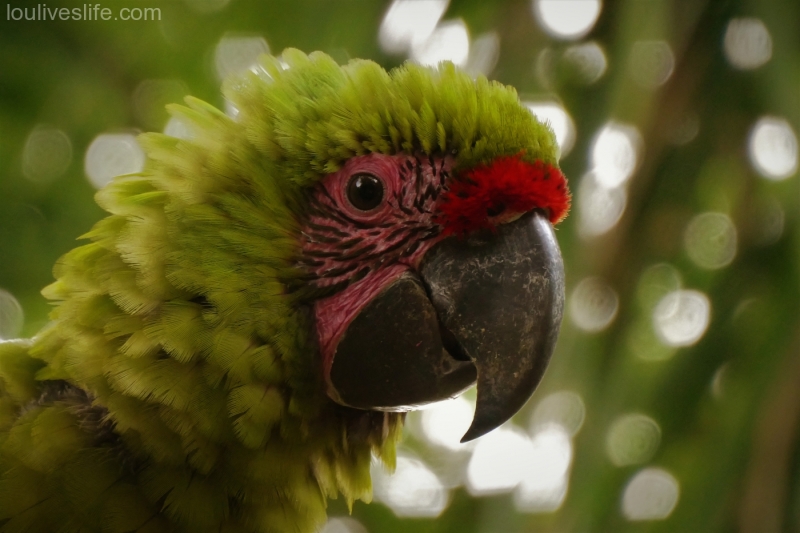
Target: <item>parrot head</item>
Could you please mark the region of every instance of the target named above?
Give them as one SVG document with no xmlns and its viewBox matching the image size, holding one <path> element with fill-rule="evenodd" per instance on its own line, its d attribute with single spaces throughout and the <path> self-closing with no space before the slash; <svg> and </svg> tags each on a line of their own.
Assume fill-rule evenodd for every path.
<svg viewBox="0 0 800 533">
<path fill-rule="evenodd" d="M 463 440 L 475 439 L 509 419 L 528 399 L 542 377 L 556 341 L 563 308 L 563 266 L 552 226 L 565 218 L 571 200 L 565 179 L 557 166 L 552 135 L 517 99 L 514 91 L 499 84 L 473 80 L 448 63 L 435 70 L 409 64 L 388 74 L 372 62 L 355 61 L 341 69 L 321 54 L 310 58 L 288 51 L 290 68 L 268 65 L 228 92 L 246 115 L 272 121 L 284 166 L 291 168 L 291 159 L 302 159 L 318 170 L 303 192 L 303 215 L 298 218 L 300 251 L 293 261 L 299 272 L 287 285 L 288 293 L 309 304 L 327 395 L 338 404 L 359 409 L 402 412 L 458 395 L 477 381 L 478 400 L 474 420 Z M 253 87 L 266 87 L 255 104 Z M 263 114 L 265 100 L 272 115 Z"/>
</svg>

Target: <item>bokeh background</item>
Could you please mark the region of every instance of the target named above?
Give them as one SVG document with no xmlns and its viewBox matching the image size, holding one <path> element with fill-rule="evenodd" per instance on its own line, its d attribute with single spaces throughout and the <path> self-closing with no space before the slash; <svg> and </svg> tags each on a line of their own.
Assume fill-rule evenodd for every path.
<svg viewBox="0 0 800 533">
<path fill-rule="evenodd" d="M 258 54 L 290 47 L 325 51 L 341 62 L 361 56 L 391 67 L 408 60 L 431 64 L 448 58 L 472 72 L 514 85 L 534 114 L 551 123 L 561 147 L 561 164 L 575 192 L 572 216 L 557 229 L 567 268 L 567 312 L 552 366 L 529 404 L 513 421 L 469 446 L 457 443 L 472 415 L 471 394 L 410 416 L 395 475 L 374 465 L 375 504 L 356 503 L 351 516 L 342 502 L 332 501 L 325 533 L 442 532 L 591 532 L 595 531 L 756 532 L 800 531 L 800 247 L 797 134 L 800 130 L 800 4 L 795 0 L 408 0 L 175 0 L 167 2 L 105 1 L 112 20 L 86 20 L 83 2 L 50 0 L 46 7 L 79 9 L 81 20 L 31 20 L 36 3 L 20 0 L 0 7 L 0 339 L 33 335 L 47 321 L 48 305 L 38 291 L 52 280 L 51 265 L 103 214 L 91 197 L 115 174 L 137 171 L 144 159 L 134 135 L 152 129 L 182 137 L 187 130 L 164 112 L 164 105 L 191 93 L 235 114 L 219 93 L 222 78 L 252 66 Z"/>
</svg>

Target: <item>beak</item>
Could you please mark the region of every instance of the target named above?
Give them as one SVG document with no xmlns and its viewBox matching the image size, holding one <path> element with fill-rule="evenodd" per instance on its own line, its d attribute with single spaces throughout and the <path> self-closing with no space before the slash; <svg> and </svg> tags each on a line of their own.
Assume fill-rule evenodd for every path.
<svg viewBox="0 0 800 533">
<path fill-rule="evenodd" d="M 543 213 L 534 210 L 513 222 L 460 239 L 453 237 L 443 240 L 427 252 L 417 274 L 407 272 L 384 288 L 351 322 L 337 346 L 329 376 L 329 395 L 339 403 L 362 409 L 403 411 L 458 395 L 477 380 L 477 400 L 474 418 L 461 442 L 474 439 L 494 429 L 513 416 L 530 397 L 543 376 L 556 342 L 563 312 L 564 294 L 563 260 L 551 225 Z"/>
</svg>

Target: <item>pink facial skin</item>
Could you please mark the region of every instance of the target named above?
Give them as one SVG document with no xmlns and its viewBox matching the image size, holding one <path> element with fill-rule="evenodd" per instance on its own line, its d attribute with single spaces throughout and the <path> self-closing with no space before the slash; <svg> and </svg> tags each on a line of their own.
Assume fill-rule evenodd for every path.
<svg viewBox="0 0 800 533">
<path fill-rule="evenodd" d="M 452 165 L 451 157 L 370 154 L 350 159 L 339 171 L 325 177 L 312 193 L 309 218 L 303 232 L 303 259 L 301 263 L 314 278 L 311 283 L 318 287 L 340 286 L 344 287 L 331 296 L 316 301 L 313 308 L 325 375 L 329 376 L 336 347 L 342 335 L 359 311 L 385 287 L 406 271 L 414 271 L 427 251 L 443 238 L 441 226 L 435 220 L 437 200 L 445 189 Z M 384 187 L 383 201 L 374 209 L 365 212 L 354 207 L 347 197 L 347 189 L 351 176 L 367 172 L 381 180 Z"/>
</svg>

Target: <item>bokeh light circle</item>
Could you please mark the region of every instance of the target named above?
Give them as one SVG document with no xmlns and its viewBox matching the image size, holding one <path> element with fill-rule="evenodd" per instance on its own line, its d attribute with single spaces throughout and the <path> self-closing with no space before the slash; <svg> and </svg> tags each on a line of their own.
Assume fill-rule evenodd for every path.
<svg viewBox="0 0 800 533">
<path fill-rule="evenodd" d="M 85 173 L 92 185 L 99 189 L 103 187 L 116 176 L 138 172 L 142 170 L 145 162 L 145 155 L 138 143 L 135 136 L 130 134 L 101 134 L 92 141 L 87 150 L 84 162 Z"/>
<path fill-rule="evenodd" d="M 798 142 L 797 137 L 790 124 L 784 119 L 778 117 L 764 116 L 757 121 L 751 130 L 748 141 L 748 152 L 750 160 L 755 169 L 764 177 L 771 180 L 782 180 L 794 175 L 797 171 L 798 165 Z"/>
<path fill-rule="evenodd" d="M 737 251 L 737 232 L 732 220 L 726 214 L 714 212 L 707 212 L 695 216 L 688 224 L 684 234 L 684 245 L 691 260 L 700 267 L 707 269 L 718 269 L 729 265 L 733 260 Z"/>
<path fill-rule="evenodd" d="M 0 288 L 0 341 L 17 338 L 21 333 L 24 322 L 24 312 L 18 300 L 9 292 Z"/>
<path fill-rule="evenodd" d="M 615 290 L 600 278 L 590 277 L 580 281 L 573 291 L 570 300 L 571 319 L 581 329 L 588 332 L 600 332 L 609 326 L 616 316 L 619 305 L 619 299 Z"/>
<path fill-rule="evenodd" d="M 533 0 L 533 10 L 535 17 L 540 25 L 547 33 L 556 38 L 561 39 L 573 40 L 578 39 L 588 34 L 594 26 L 601 12 L 602 4 L 601 0 Z"/>
<path fill-rule="evenodd" d="M 622 498 L 622 513 L 627 519 L 632 521 L 661 520 L 666 518 L 672 513 L 678 502 L 680 490 L 678 481 L 668 471 L 658 468 L 646 468 L 634 475 L 627 484 L 624 490 Z"/>
<path fill-rule="evenodd" d="M 656 421 L 645 415 L 637 413 L 622 415 L 611 424 L 606 436 L 606 451 L 611 462 L 616 466 L 625 466 L 644 463 L 650 460 L 658 449 L 661 437 L 661 430 Z"/>
<path fill-rule="evenodd" d="M 657 335 L 664 344 L 675 347 L 683 347 L 695 344 L 704 334 L 709 324 L 710 318 L 711 305 L 707 296 L 699 291 L 691 290 L 676 290 L 663 297 L 656 306 L 653 313 L 653 324 Z"/>
<path fill-rule="evenodd" d="M 769 61 L 772 55 L 772 41 L 769 31 L 760 19 L 747 17 L 748 18 L 734 18 L 728 23 L 723 42 L 723 49 L 728 62 L 737 69 L 748 70 L 757 68 Z"/>
<path fill-rule="evenodd" d="M 63 175 L 68 168 L 72 160 L 72 144 L 66 133 L 58 129 L 46 127 L 37 127 L 29 135 L 24 145 L 22 157 L 22 171 L 24 176 L 31 181 L 43 183 L 48 183 Z"/>
</svg>

